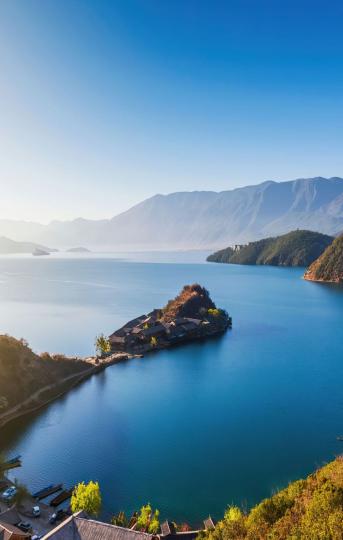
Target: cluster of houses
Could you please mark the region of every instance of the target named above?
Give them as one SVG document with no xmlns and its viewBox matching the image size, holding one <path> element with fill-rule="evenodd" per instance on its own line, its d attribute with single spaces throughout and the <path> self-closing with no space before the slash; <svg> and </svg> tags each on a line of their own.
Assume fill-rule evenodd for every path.
<svg viewBox="0 0 343 540">
<path fill-rule="evenodd" d="M 8 522 L 0 521 L 0 540 L 35 540 L 39 538 L 42 540 L 195 540 L 201 530 L 196 530 L 181 532 L 177 532 L 173 523 L 168 521 L 161 524 L 161 533 L 156 535 L 151 534 L 130 529 L 91 519 L 82 511 L 73 514 L 43 536 L 38 536 L 35 538 L 29 533 L 24 532 L 13 524 Z M 204 522 L 204 530 L 214 529 L 215 524 L 210 516 Z"/>
<path fill-rule="evenodd" d="M 231 322 L 230 318 L 210 316 L 209 314 L 202 318 L 179 317 L 166 321 L 161 316 L 161 310 L 156 309 L 146 315 L 143 315 L 130 321 L 109 336 L 112 352 L 125 352 L 135 354 L 143 354 L 152 350 L 157 349 L 166 348 L 179 343 L 196 339 L 220 333 L 227 329 Z"/>
</svg>

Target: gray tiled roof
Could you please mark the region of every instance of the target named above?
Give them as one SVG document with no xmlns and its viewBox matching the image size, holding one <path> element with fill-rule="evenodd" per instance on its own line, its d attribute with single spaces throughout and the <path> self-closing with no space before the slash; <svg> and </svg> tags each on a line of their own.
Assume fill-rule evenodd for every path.
<svg viewBox="0 0 343 540">
<path fill-rule="evenodd" d="M 116 526 L 109 524 L 83 518 L 74 515 L 42 538 L 48 540 L 152 540 L 152 535 Z"/>
</svg>

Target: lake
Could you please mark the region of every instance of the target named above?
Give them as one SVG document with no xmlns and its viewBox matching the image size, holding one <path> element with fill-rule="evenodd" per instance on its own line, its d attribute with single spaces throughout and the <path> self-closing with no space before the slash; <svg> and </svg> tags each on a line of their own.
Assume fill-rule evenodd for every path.
<svg viewBox="0 0 343 540">
<path fill-rule="evenodd" d="M 63 482 L 67 486 L 92 479 L 100 481 L 104 504 L 104 516 L 122 509 L 129 513 L 149 501 L 160 510 L 163 517 L 196 524 L 209 515 L 220 518 L 227 504 L 234 503 L 249 507 L 290 481 L 303 476 L 343 450 L 336 437 L 343 434 L 343 344 L 342 333 L 343 287 L 304 282 L 301 278 L 304 269 L 240 266 L 203 263 L 205 253 L 190 253 L 89 256 L 64 256 L 57 254 L 46 258 L 0 257 L 0 331 L 27 339 L 34 350 L 86 355 L 94 353 L 94 336 L 101 332 L 109 334 L 129 319 L 163 305 L 187 283 L 198 282 L 207 287 L 218 306 L 226 309 L 233 318 L 233 328 L 222 337 L 169 350 L 114 366 L 93 377 L 41 411 L 18 420 L 0 431 L 0 451 L 23 455 L 23 467 L 12 473 L 34 490 L 54 482 Z"/>
</svg>

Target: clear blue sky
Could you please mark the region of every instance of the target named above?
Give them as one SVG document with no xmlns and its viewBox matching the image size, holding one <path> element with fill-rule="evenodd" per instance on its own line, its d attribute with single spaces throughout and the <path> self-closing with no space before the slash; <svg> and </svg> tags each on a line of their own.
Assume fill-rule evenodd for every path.
<svg viewBox="0 0 343 540">
<path fill-rule="evenodd" d="M 2 0 L 0 4 L 0 128 L 1 148 L 0 171 L 1 184 L 0 217 L 46 221 L 54 218 L 91 217 L 109 217 L 153 194 L 196 189 L 221 190 L 271 179 L 284 180 L 298 177 L 343 175 L 343 3 L 338 1 L 270 0 L 203 1 L 196 0 Z"/>
</svg>

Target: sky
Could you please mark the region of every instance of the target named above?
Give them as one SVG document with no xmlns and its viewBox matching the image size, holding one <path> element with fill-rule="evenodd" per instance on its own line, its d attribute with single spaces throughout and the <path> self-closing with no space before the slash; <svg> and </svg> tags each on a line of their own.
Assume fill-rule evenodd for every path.
<svg viewBox="0 0 343 540">
<path fill-rule="evenodd" d="M 278 181 L 313 176 L 343 176 L 343 3 L 337 1 L 217 0 L 0 0 L 0 219 L 21 219 L 45 222 L 55 219 L 71 219 L 80 216 L 93 219 L 108 218 L 157 193 L 200 190 L 225 190 L 273 179 Z"/>
</svg>

